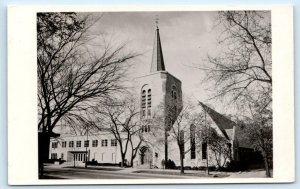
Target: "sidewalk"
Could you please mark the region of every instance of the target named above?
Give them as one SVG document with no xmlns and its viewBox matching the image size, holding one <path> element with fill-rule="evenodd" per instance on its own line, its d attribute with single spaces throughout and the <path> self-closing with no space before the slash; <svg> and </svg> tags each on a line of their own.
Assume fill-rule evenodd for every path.
<svg viewBox="0 0 300 189">
<path fill-rule="evenodd" d="M 113 166 L 88 166 L 87 169 L 94 170 L 96 170 L 108 172 L 113 172 L 123 174 L 147 174 L 151 175 L 156 174 L 160 174 L 166 176 L 183 176 L 202 177 L 211 178 L 215 177 L 220 178 L 228 177 L 233 178 L 264 178 L 265 176 L 265 171 L 263 170 L 257 170 L 238 172 L 228 172 L 210 171 L 210 175 L 207 175 L 205 170 L 186 170 L 185 169 L 184 174 L 180 174 L 180 170 L 176 169 L 177 170 L 171 169 L 153 169 L 131 168 L 125 168 Z M 73 168 L 73 166 L 61 164 L 62 165 L 48 165 L 48 166 L 60 168 Z M 85 169 L 84 166 L 78 166 L 74 168 L 82 169 Z"/>
</svg>

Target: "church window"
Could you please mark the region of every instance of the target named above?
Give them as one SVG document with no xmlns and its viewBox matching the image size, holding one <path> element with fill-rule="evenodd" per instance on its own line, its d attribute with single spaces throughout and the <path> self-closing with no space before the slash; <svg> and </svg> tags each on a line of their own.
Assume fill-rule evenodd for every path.
<svg viewBox="0 0 300 189">
<path fill-rule="evenodd" d="M 146 92 L 144 89 L 142 92 L 142 108 L 146 108 Z"/>
<path fill-rule="evenodd" d="M 232 148 L 232 147 L 231 143 L 227 143 L 227 145 L 229 153 L 229 157 L 232 158 L 232 150 L 231 152 Z"/>
<path fill-rule="evenodd" d="M 148 113 L 147 111 L 148 116 L 151 116 L 151 109 L 148 109 Z"/>
<path fill-rule="evenodd" d="M 191 159 L 196 159 L 196 152 L 195 137 L 195 125 L 192 124 L 190 127 L 190 141 L 191 145 L 190 143 L 191 149 Z"/>
<path fill-rule="evenodd" d="M 184 132 L 185 131 L 181 130 L 179 135 L 179 139 L 181 148 L 180 148 L 182 152 L 183 158 L 185 158 L 185 147 L 184 143 L 185 145 L 184 136 Z"/>
<path fill-rule="evenodd" d="M 151 108 L 151 97 L 152 99 L 151 89 L 148 89 L 147 100 L 147 107 L 150 108 Z"/>
<path fill-rule="evenodd" d="M 202 143 L 202 159 L 207 159 L 207 143 Z"/>
</svg>

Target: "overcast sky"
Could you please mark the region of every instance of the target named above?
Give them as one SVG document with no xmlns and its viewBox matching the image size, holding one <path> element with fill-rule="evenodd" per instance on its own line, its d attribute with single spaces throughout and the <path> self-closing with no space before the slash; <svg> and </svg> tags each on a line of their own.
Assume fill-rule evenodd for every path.
<svg viewBox="0 0 300 189">
<path fill-rule="evenodd" d="M 216 54 L 217 40 L 219 34 L 217 30 L 212 28 L 215 24 L 215 18 L 218 12 L 128 12 L 116 13 L 100 13 L 94 15 L 97 16 L 102 15 L 102 18 L 91 29 L 95 34 L 100 33 L 104 35 L 106 39 L 110 39 L 117 43 L 124 42 L 128 42 L 128 48 L 133 51 L 144 54 L 136 59 L 131 70 L 131 76 L 134 77 L 144 75 L 149 73 L 156 26 L 155 19 L 159 17 L 159 26 L 165 65 L 167 71 L 182 81 L 182 87 L 183 93 L 190 97 L 201 101 L 205 103 L 209 103 L 217 110 L 223 110 L 222 105 L 206 100 L 210 98 L 211 93 L 207 89 L 201 82 L 204 76 L 203 71 L 190 67 L 196 65 L 200 66 L 207 63 L 205 60 L 208 54 Z"/>
</svg>

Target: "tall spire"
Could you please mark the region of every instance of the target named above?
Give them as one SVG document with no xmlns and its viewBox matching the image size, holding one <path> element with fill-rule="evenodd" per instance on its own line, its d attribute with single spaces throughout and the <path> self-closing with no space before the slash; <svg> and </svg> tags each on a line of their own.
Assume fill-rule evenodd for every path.
<svg viewBox="0 0 300 189">
<path fill-rule="evenodd" d="M 156 19 L 156 28 L 154 44 L 153 48 L 153 52 L 151 66 L 151 72 L 161 71 L 165 70 L 165 68 L 163 56 L 161 44 L 159 32 L 158 23 L 158 19 Z"/>
</svg>

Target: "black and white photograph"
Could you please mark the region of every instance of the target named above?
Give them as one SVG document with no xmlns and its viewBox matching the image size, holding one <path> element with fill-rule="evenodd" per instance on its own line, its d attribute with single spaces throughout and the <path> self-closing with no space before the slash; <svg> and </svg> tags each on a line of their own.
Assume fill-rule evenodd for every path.
<svg viewBox="0 0 300 189">
<path fill-rule="evenodd" d="M 38 109 L 38 167 L 39 179 L 190 179 L 213 178 L 268 178 L 273 176 L 273 120 L 272 97 L 272 34 L 271 11 L 251 10 L 223 11 L 114 12 L 40 12 L 36 14 L 37 39 Z"/>
<path fill-rule="evenodd" d="M 294 96 L 293 37 L 293 6 L 245 6 L 241 5 L 227 6 L 73 6 L 47 6 L 9 7 L 8 13 L 8 184 L 13 185 L 142 184 L 206 184 L 229 183 L 289 183 L 295 180 Z"/>
</svg>

